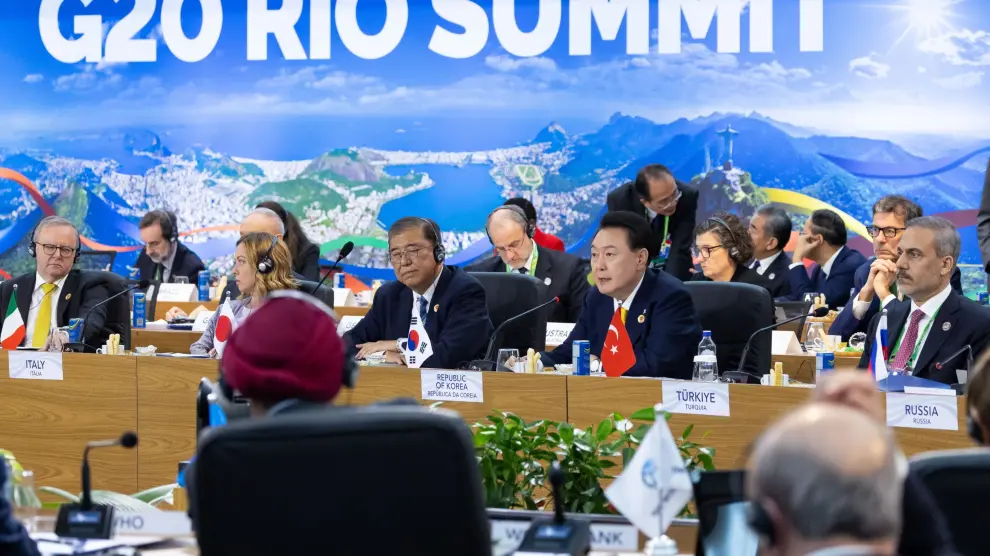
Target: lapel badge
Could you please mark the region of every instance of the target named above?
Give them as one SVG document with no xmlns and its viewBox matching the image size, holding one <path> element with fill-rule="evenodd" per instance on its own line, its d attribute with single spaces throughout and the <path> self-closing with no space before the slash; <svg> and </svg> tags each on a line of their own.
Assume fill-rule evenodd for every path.
<svg viewBox="0 0 990 556">
<path fill-rule="evenodd" d="M 67 301 L 70 300 L 72 295 L 71 292 L 66 294 L 64 299 Z"/>
<path fill-rule="evenodd" d="M 947 322 L 945 322 L 942 327 L 943 331 L 949 331 L 951 328 L 951 323 Z"/>
<path fill-rule="evenodd" d="M 637 321 L 638 323 L 642 324 L 644 323 L 646 319 L 645 315 L 642 314 L 638 316 Z"/>
<path fill-rule="evenodd" d="M 439 308 L 439 304 L 435 304 L 433 308 L 434 312 L 438 312 Z"/>
<path fill-rule="evenodd" d="M 548 277 L 550 276 L 546 277 L 544 281 L 545 285 L 550 286 L 552 281 L 550 277 Z"/>
<path fill-rule="evenodd" d="M 769 279 L 771 280 L 775 279 L 775 275 L 776 274 L 772 273 L 769 275 Z"/>
</svg>

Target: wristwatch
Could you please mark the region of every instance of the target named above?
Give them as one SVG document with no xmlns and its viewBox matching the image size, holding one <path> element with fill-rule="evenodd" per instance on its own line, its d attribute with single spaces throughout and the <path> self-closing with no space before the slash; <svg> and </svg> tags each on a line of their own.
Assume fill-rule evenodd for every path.
<svg viewBox="0 0 990 556">
<path fill-rule="evenodd" d="M 403 339 L 397 339 L 396 342 L 396 351 L 401 354 L 404 350 L 403 341 Z"/>
</svg>

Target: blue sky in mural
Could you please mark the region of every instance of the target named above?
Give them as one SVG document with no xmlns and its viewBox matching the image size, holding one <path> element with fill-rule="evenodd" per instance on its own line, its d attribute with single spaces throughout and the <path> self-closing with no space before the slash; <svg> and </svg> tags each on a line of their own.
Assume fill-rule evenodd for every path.
<svg viewBox="0 0 990 556">
<path fill-rule="evenodd" d="M 599 124 L 616 110 L 663 121 L 721 111 L 756 111 L 793 124 L 829 131 L 861 134 L 944 133 L 970 136 L 988 129 L 988 111 L 979 109 L 988 92 L 984 74 L 990 60 L 990 4 L 978 0 L 825 0 L 824 53 L 801 53 L 798 48 L 798 1 L 773 2 L 774 54 L 749 53 L 747 8 L 741 18 L 742 53 L 717 54 L 714 22 L 705 41 L 684 40 L 682 55 L 626 55 L 625 27 L 615 41 L 605 41 L 593 30 L 592 56 L 568 56 L 568 5 L 564 5 L 557 38 L 549 50 L 537 57 L 519 58 L 508 55 L 493 30 L 480 54 L 465 60 L 445 58 L 427 48 L 437 24 L 456 32 L 459 28 L 437 16 L 429 2 L 411 2 L 409 22 L 399 47 L 379 60 L 364 60 L 349 54 L 334 29 L 331 60 L 284 61 L 275 40 L 269 37 L 269 60 L 246 62 L 246 14 L 226 1 L 221 39 L 210 57 L 193 65 L 176 59 L 162 43 L 157 14 L 139 36 L 158 38 L 158 63 L 64 65 L 48 56 L 39 36 L 37 1 L 7 2 L 0 11 L 0 63 L 6 70 L 0 80 L 7 132 L 114 124 L 199 123 L 207 120 L 272 116 L 377 116 L 413 126 L 417 116 L 511 117 L 541 121 L 548 116 L 577 126 Z M 88 9 L 76 0 L 67 0 L 61 11 L 63 32 L 70 33 L 72 16 L 98 12 L 109 22 L 127 15 L 134 3 L 94 0 Z M 378 31 L 385 20 L 384 1 L 364 0 L 358 4 L 358 22 L 367 33 Z M 536 0 L 517 2 L 516 14 L 521 30 L 532 30 L 540 13 Z M 183 27 L 192 36 L 200 25 L 198 2 L 184 2 Z M 309 2 L 305 2 L 296 28 L 303 47 L 309 49 Z M 651 2 L 650 26 L 655 32 L 658 16 L 656 2 Z"/>
</svg>

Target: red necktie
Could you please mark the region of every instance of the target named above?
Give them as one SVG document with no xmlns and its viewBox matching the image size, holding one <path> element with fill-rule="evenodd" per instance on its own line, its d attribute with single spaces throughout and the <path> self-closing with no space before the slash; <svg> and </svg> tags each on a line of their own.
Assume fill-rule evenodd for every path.
<svg viewBox="0 0 990 556">
<path fill-rule="evenodd" d="M 908 328 L 899 346 L 891 368 L 895 370 L 904 370 L 915 348 L 918 340 L 920 320 L 926 315 L 920 308 L 911 313 Z"/>
</svg>

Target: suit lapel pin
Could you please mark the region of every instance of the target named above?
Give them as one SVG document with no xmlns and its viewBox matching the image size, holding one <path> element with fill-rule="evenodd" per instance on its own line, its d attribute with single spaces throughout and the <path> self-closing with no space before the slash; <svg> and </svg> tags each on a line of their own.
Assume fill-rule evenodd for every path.
<svg viewBox="0 0 990 556">
<path fill-rule="evenodd" d="M 550 277 L 546 277 L 544 281 L 545 285 L 550 286 L 552 281 Z"/>
<path fill-rule="evenodd" d="M 776 274 L 772 273 L 769 275 L 769 279 L 771 280 L 775 279 L 775 275 Z"/>
<path fill-rule="evenodd" d="M 951 328 L 951 323 L 947 322 L 945 322 L 942 327 L 943 331 L 949 331 Z"/>
<path fill-rule="evenodd" d="M 66 301 L 70 300 L 72 295 L 71 292 L 66 294 L 65 299 Z"/>
<path fill-rule="evenodd" d="M 642 314 L 638 316 L 637 321 L 638 323 L 642 324 L 645 322 L 646 318 L 644 314 Z"/>
<path fill-rule="evenodd" d="M 437 305 L 434 305 L 433 309 L 435 313 L 438 312 L 439 308 L 439 304 L 435 304 Z"/>
</svg>

